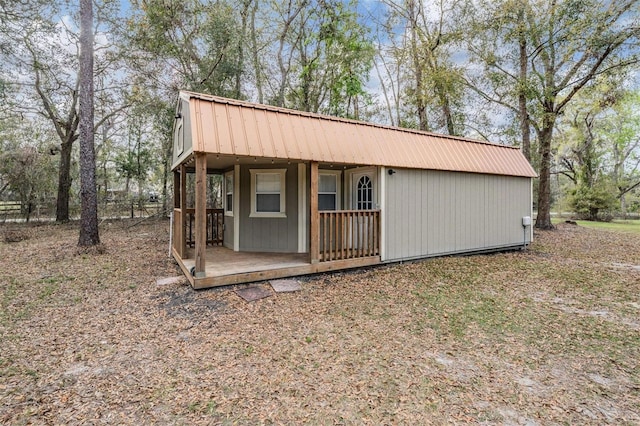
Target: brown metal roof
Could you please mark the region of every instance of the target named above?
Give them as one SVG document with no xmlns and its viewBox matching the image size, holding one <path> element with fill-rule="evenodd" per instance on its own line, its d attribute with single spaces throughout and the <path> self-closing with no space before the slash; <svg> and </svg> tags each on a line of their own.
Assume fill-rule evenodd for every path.
<svg viewBox="0 0 640 426">
<path fill-rule="evenodd" d="M 536 173 L 518 148 L 463 138 L 380 125 L 280 108 L 184 91 L 179 96 L 189 102 L 194 151 L 242 157 L 263 157 L 290 160 L 315 161 L 323 163 L 369 165 L 468 172 L 529 177 L 535 177 Z"/>
</svg>

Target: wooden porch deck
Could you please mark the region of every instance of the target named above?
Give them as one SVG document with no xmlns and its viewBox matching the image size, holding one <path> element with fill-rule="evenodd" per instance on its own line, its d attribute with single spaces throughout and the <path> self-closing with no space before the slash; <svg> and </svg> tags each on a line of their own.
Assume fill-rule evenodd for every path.
<svg viewBox="0 0 640 426">
<path fill-rule="evenodd" d="M 193 287 L 197 289 L 294 276 L 380 264 L 380 256 L 373 256 L 356 259 L 340 260 L 316 263 L 309 263 L 309 253 L 275 253 L 253 252 L 235 252 L 225 247 L 217 246 L 206 248 L 206 261 L 205 276 L 197 278 L 192 276 L 190 272 L 191 268 L 195 266 L 194 249 L 186 249 L 185 258 L 181 259 L 174 251 L 174 257 L 191 283 Z"/>
</svg>

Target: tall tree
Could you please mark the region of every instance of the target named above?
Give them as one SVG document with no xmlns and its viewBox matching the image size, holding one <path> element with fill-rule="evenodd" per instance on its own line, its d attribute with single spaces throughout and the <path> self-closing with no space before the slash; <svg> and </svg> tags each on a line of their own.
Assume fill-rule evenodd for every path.
<svg viewBox="0 0 640 426">
<path fill-rule="evenodd" d="M 535 226 L 542 229 L 552 228 L 551 217 L 551 177 L 553 132 L 558 118 L 576 95 L 598 76 L 637 62 L 638 46 L 637 39 L 640 34 L 640 28 L 634 20 L 628 21 L 630 13 L 637 21 L 640 5 L 636 0 L 622 0 L 606 2 L 586 1 L 579 2 L 550 0 L 547 6 L 535 14 L 541 21 L 531 24 L 533 45 L 532 70 L 537 81 L 535 95 L 538 120 L 531 121 L 539 140 L 538 152 L 540 159 L 540 177 L 538 193 L 538 213 Z"/>
<path fill-rule="evenodd" d="M 68 221 L 70 217 L 69 205 L 72 192 L 73 148 L 78 136 L 79 117 L 78 113 L 79 91 L 79 43 L 77 21 L 77 14 L 68 3 L 69 14 L 61 18 L 57 12 L 58 2 L 46 2 L 47 6 L 40 8 L 38 13 L 19 20 L 19 30 L 14 30 L 11 50 L 6 53 L 7 80 L 16 92 L 12 113 L 37 114 L 48 119 L 58 138 L 58 145 L 52 152 L 59 155 L 58 184 L 56 207 L 56 221 Z M 102 91 L 117 91 L 122 88 L 116 85 L 120 74 L 112 71 L 119 68 L 121 55 L 103 32 L 98 47 L 95 51 L 95 74 L 109 81 L 109 85 L 104 85 Z M 111 20 L 115 6 L 113 2 L 103 2 L 97 11 L 95 20 L 96 28 Z M 96 126 L 97 128 L 124 107 L 119 101 L 106 104 Z"/>
<path fill-rule="evenodd" d="M 24 92 L 18 96 L 21 102 L 15 110 L 23 112 L 40 114 L 51 122 L 60 141 L 59 145 L 54 152 L 59 153 L 58 187 L 56 207 L 56 221 L 69 221 L 69 202 L 71 186 L 72 148 L 78 136 L 77 132 L 79 121 L 77 112 L 78 92 L 78 77 L 70 70 L 74 67 L 75 55 L 63 46 L 75 37 L 68 27 L 61 30 L 55 27 L 53 11 L 48 14 L 42 13 L 30 21 L 23 21 L 25 25 L 21 38 L 13 49 L 12 56 L 14 63 L 12 80 L 18 81 L 22 79 L 18 74 L 31 76 L 30 87 L 34 91 Z"/>
<path fill-rule="evenodd" d="M 367 103 L 365 84 L 373 64 L 374 49 L 368 29 L 359 20 L 355 0 L 290 0 L 283 2 L 270 1 L 262 12 L 261 18 L 264 25 L 273 26 L 272 37 L 266 36 L 264 53 L 261 62 L 273 78 L 264 80 L 262 90 L 266 102 L 279 106 L 354 118 L 359 118 L 362 112 L 361 107 Z"/>
<path fill-rule="evenodd" d="M 555 126 L 567 107 L 577 95 L 597 77 L 637 63 L 640 46 L 638 39 L 640 28 L 637 24 L 640 5 L 636 0 L 613 0 L 609 1 L 587 0 L 580 1 L 566 0 L 523 0 L 524 5 L 512 9 L 515 13 L 512 29 L 505 33 L 501 31 L 485 34 L 485 39 L 493 39 L 497 43 L 487 43 L 492 49 L 482 49 L 480 54 L 473 52 L 485 64 L 487 79 L 494 92 L 484 90 L 481 84 L 472 84 L 475 90 L 487 99 L 511 110 L 522 120 L 528 120 L 535 131 L 538 144 L 539 178 L 536 227 L 544 229 L 552 228 L 550 212 L 551 206 L 551 172 L 553 164 L 552 146 Z M 504 16 L 504 9 L 514 5 L 510 0 L 505 0 L 492 9 L 499 13 L 498 19 Z M 521 64 L 525 49 L 528 60 L 528 71 Z M 526 103 L 527 113 L 521 108 L 524 94 L 528 97 Z M 501 56 L 493 52 L 507 52 Z M 480 3 L 479 8 L 485 7 L 486 3 Z M 528 77 L 524 78 L 524 72 L 528 72 Z M 525 16 L 526 21 L 517 16 Z"/>
<path fill-rule="evenodd" d="M 558 172 L 567 177 L 575 186 L 570 199 L 575 206 L 587 206 L 592 210 L 581 208 L 593 220 L 598 218 L 598 209 L 614 210 L 613 204 L 616 200 L 621 213 L 626 214 L 626 196 L 640 185 L 640 115 L 639 110 L 640 98 L 637 92 L 625 90 L 623 83 L 625 76 L 617 76 L 617 78 L 602 80 L 586 89 L 566 111 L 564 123 L 558 127 L 563 142 L 558 149 L 560 163 Z M 572 119 L 566 124 L 567 118 Z"/>
<path fill-rule="evenodd" d="M 321 112 L 359 119 L 359 102 L 365 94 L 364 86 L 371 68 L 374 54 L 373 45 L 368 36 L 368 31 L 358 22 L 353 1 L 344 2 L 340 0 L 326 0 L 311 4 L 301 11 L 296 42 L 292 45 L 296 75 L 292 78 L 290 90 L 288 94 L 289 106 L 294 108 L 312 112 Z"/>
<path fill-rule="evenodd" d="M 79 239 L 78 246 L 93 246 L 100 243 L 98 224 L 97 201 L 96 167 L 94 141 L 94 67 L 93 56 L 94 52 L 93 17 L 93 5 L 92 0 L 80 0 L 80 37 L 79 80 L 79 123 L 80 145 L 81 217 Z"/>
<path fill-rule="evenodd" d="M 152 121 L 146 132 L 152 131 L 161 149 L 163 169 L 163 202 L 166 203 L 168 176 L 171 160 L 171 129 L 177 91 L 183 89 L 235 98 L 245 97 L 243 92 L 247 27 L 253 27 L 256 10 L 251 8 L 253 0 L 243 0 L 239 6 L 227 1 L 191 0 L 133 0 L 132 5 L 133 14 L 126 22 L 127 33 L 123 42 L 129 49 L 128 63 L 134 71 L 132 76 L 131 99 L 136 104 L 134 121 Z M 252 32 L 250 46 L 254 47 L 257 42 Z M 148 146 L 143 149 L 149 152 L 153 148 Z M 152 141 L 145 137 L 145 144 Z"/>
<path fill-rule="evenodd" d="M 480 71 L 466 73 L 466 84 L 473 90 L 480 94 L 482 98 L 507 109 L 507 114 L 516 118 L 519 135 L 516 142 L 520 144 L 524 156 L 531 162 L 531 127 L 529 111 L 531 101 L 530 78 L 531 35 L 529 24 L 533 18 L 530 1 L 504 0 L 499 2 L 483 1 L 478 4 L 476 11 L 472 16 L 472 22 L 469 26 L 475 36 L 467 39 L 471 62 L 482 66 Z"/>
<path fill-rule="evenodd" d="M 410 126 L 415 122 L 415 126 L 421 130 L 440 131 L 453 135 L 462 133 L 464 125 L 462 110 L 462 102 L 463 89 L 461 69 L 453 62 L 453 52 L 461 40 L 464 33 L 461 24 L 467 8 L 467 0 L 425 2 L 413 0 L 396 1 L 386 0 L 389 10 L 386 25 L 386 32 L 391 45 L 389 49 L 392 57 L 383 59 L 386 69 L 390 69 L 389 60 L 396 63 L 395 68 L 402 70 L 396 78 L 403 89 L 397 91 L 396 96 L 403 97 L 405 102 L 395 101 L 396 104 L 405 103 L 414 110 L 405 120 L 397 120 L 401 125 Z"/>
</svg>

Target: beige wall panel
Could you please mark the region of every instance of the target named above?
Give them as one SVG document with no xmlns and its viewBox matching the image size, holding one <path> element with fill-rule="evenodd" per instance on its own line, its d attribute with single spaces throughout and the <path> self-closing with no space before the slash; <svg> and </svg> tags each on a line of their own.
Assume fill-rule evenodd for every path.
<svg viewBox="0 0 640 426">
<path fill-rule="evenodd" d="M 224 224 L 223 245 L 233 251 L 234 231 L 234 216 L 224 216 Z"/>
<path fill-rule="evenodd" d="M 453 172 L 396 169 L 396 174 L 388 176 L 386 195 L 386 261 L 408 259 L 451 253 L 465 252 L 516 246 L 523 243 L 522 217 L 530 214 L 530 180 L 526 178 L 510 177 Z"/>
</svg>

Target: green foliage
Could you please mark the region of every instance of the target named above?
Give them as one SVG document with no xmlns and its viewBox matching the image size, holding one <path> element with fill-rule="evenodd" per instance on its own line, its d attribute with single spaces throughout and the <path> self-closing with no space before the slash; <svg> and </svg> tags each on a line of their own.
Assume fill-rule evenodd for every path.
<svg viewBox="0 0 640 426">
<path fill-rule="evenodd" d="M 301 22 L 298 35 L 301 41 L 292 45 L 299 57 L 298 74 L 287 97 L 291 107 L 307 111 L 328 113 L 332 115 L 359 118 L 359 102 L 367 99 L 365 85 L 372 67 L 375 51 L 369 35 L 369 29 L 358 22 L 358 16 L 355 10 L 356 3 L 352 0 L 345 2 L 338 0 L 312 2 L 302 12 L 306 18 Z"/>
<path fill-rule="evenodd" d="M 21 214 L 28 220 L 37 207 L 47 204 L 52 198 L 55 191 L 55 170 L 54 159 L 47 150 L 46 146 L 49 135 L 41 130 L 37 124 L 30 121 L 16 122 L 5 122 L 0 131 L 0 139 L 4 142 L 0 146 L 0 197 L 21 202 Z"/>
<path fill-rule="evenodd" d="M 184 89 L 224 96 L 239 97 L 240 93 L 235 85 L 236 77 L 243 72 L 237 56 L 237 48 L 240 38 L 240 28 L 231 5 L 223 1 L 210 2 L 201 0 L 193 0 L 179 1 L 151 0 L 132 3 L 138 12 L 128 21 L 130 43 L 141 49 L 144 54 L 139 66 L 146 67 L 150 62 L 159 65 L 154 71 L 160 74 L 155 77 L 161 81 L 167 77 L 163 72 L 169 72 L 174 75 L 173 89 Z"/>
<path fill-rule="evenodd" d="M 151 152 L 147 149 L 142 149 L 139 151 L 124 151 L 117 154 L 115 158 L 116 170 L 120 173 L 122 177 L 130 179 L 133 178 L 141 178 L 145 176 L 150 168 L 152 159 Z"/>
<path fill-rule="evenodd" d="M 612 218 L 611 212 L 616 209 L 617 201 L 614 192 L 615 189 L 610 181 L 604 179 L 597 182 L 595 185 L 591 186 L 582 183 L 570 192 L 569 202 L 571 206 L 581 219 L 596 221 L 601 220 L 609 222 Z"/>
<path fill-rule="evenodd" d="M 640 184 L 640 173 L 638 169 L 640 157 L 640 117 L 637 112 L 638 94 L 634 92 L 626 92 L 621 87 L 621 80 L 624 76 L 619 75 L 599 78 L 576 97 L 574 103 L 567 111 L 564 125 L 558 126 L 563 136 L 559 148 L 561 173 L 569 178 L 575 186 L 568 191 L 570 205 L 583 217 L 595 220 L 600 217 L 597 210 L 612 211 L 620 207 L 623 214 L 627 208 L 626 200 Z"/>
<path fill-rule="evenodd" d="M 390 39 L 390 43 L 384 41 L 380 43 L 389 44 L 388 52 L 379 52 L 386 69 L 388 82 L 383 82 L 391 86 L 385 96 L 393 95 L 397 112 L 396 123 L 401 125 L 417 123 L 411 127 L 451 134 L 462 134 L 465 120 L 464 105 L 465 80 L 463 74 L 464 68 L 457 64 L 454 56 L 467 33 L 464 27 L 466 20 L 467 2 L 455 0 L 448 2 L 438 2 L 426 3 L 411 1 L 390 4 L 385 24 L 386 37 Z M 388 103 L 388 109 L 393 109 L 392 105 Z"/>
</svg>

